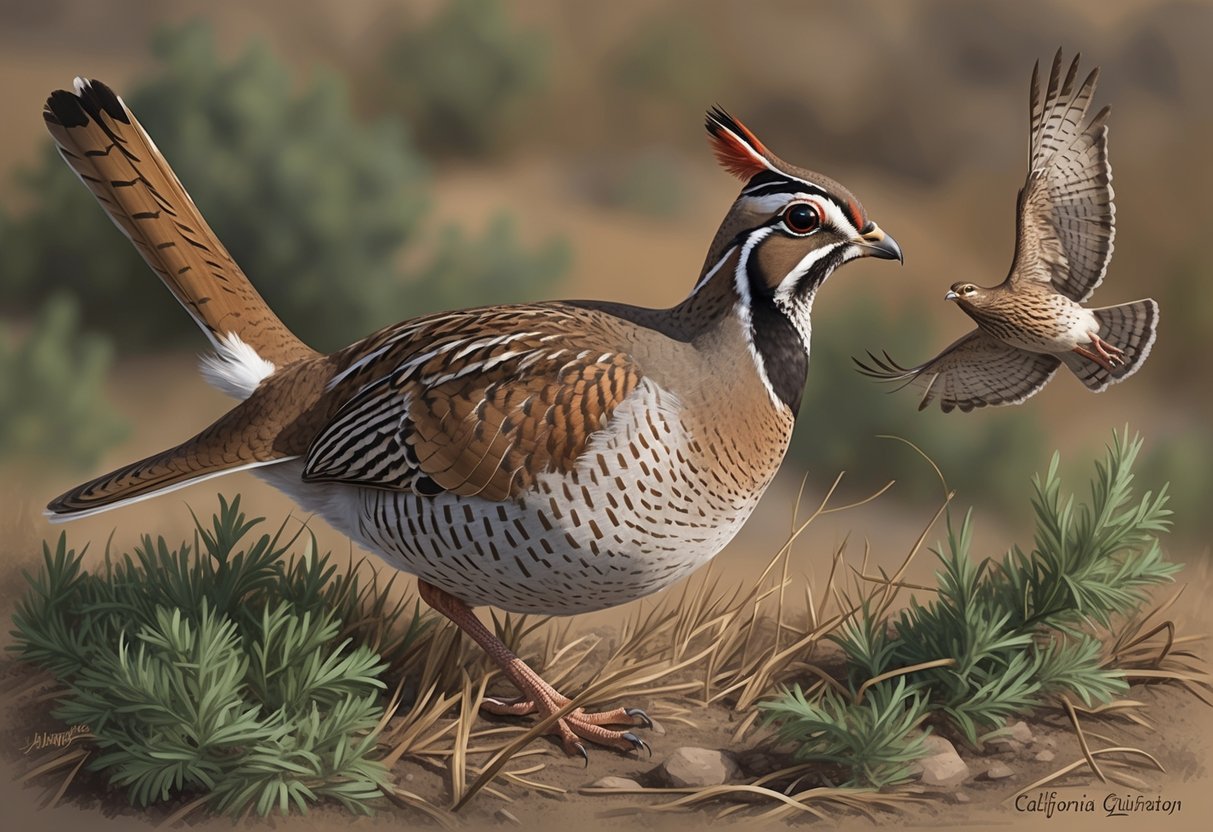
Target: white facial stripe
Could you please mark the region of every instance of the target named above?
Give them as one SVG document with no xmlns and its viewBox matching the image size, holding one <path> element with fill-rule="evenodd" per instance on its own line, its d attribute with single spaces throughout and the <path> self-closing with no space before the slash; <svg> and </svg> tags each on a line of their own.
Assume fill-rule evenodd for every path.
<svg viewBox="0 0 1213 832">
<path fill-rule="evenodd" d="M 780 282 L 775 293 L 775 300 L 788 302 L 794 294 L 798 281 L 817 263 L 828 256 L 834 251 L 845 244 L 841 242 L 836 242 L 812 251 L 805 255 L 801 260 Z"/>
<path fill-rule="evenodd" d="M 808 193 L 801 192 L 794 194 L 781 193 L 755 197 L 743 197 L 749 206 L 758 212 L 776 214 L 782 211 L 784 207 L 793 202 L 808 202 L 816 206 L 825 221 L 847 237 L 857 237 L 859 233 L 844 211 L 832 200 Z"/>
<path fill-rule="evenodd" d="M 746 241 L 742 248 L 734 274 L 735 284 L 738 300 L 735 306 L 735 313 L 742 328 L 748 349 L 754 362 L 760 378 L 773 404 L 778 408 L 786 408 L 770 383 L 765 367 L 765 362 L 755 342 L 752 326 L 751 308 L 751 296 L 747 271 L 747 264 L 751 254 L 756 246 L 773 232 L 773 228 L 767 227 L 754 232 Z"/>
<path fill-rule="evenodd" d="M 854 237 L 859 236 L 859 230 L 856 229 L 848 217 L 833 200 L 825 199 L 819 205 L 824 203 L 824 215 L 831 225 L 833 225 L 839 232 L 844 234 L 849 237 Z"/>
<path fill-rule="evenodd" d="M 712 268 L 707 272 L 704 275 L 695 286 L 690 294 L 695 295 L 721 268 L 735 249 L 737 245 L 730 245 L 725 251 L 722 256 Z"/>
</svg>

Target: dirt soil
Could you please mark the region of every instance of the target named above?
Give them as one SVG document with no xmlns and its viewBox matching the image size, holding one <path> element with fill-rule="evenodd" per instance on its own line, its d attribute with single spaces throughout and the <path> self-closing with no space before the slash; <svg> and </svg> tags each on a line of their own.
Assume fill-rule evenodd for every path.
<svg viewBox="0 0 1213 832">
<path fill-rule="evenodd" d="M 1213 711 L 1176 687 L 1164 685 L 1135 685 L 1126 698 L 1146 703 L 1151 730 L 1117 719 L 1085 723 L 1092 746 L 1133 745 L 1154 755 L 1167 772 L 1132 769 L 1147 785 L 1139 791 L 1098 781 L 1084 764 L 1043 788 L 1028 787 L 1084 756 L 1065 715 L 1052 711 L 1027 720 L 1033 738 L 1022 746 L 978 753 L 952 738 L 972 777 L 955 788 L 908 787 L 914 800 L 897 812 L 874 810 L 870 817 L 833 806 L 821 807 L 840 828 L 957 826 L 963 829 L 986 824 L 1015 828 L 1036 828 L 1050 821 L 1065 829 L 1105 828 L 1110 821 L 1103 802 L 1111 796 L 1177 801 L 1175 812 L 1142 814 L 1131 824 L 1166 829 L 1202 828 L 1213 803 L 1207 753 L 1213 740 Z M 747 778 L 758 777 L 791 762 L 768 744 L 764 732 L 752 730 L 735 746 L 730 739 L 738 727 L 738 715 L 722 707 L 694 707 L 681 718 L 659 717 L 681 711 L 690 703 L 666 700 L 637 703 L 659 716 L 656 728 L 643 733 L 653 748 L 652 758 L 592 749 L 589 764 L 566 757 L 554 743 L 541 739 L 530 748 L 535 754 L 506 766 L 515 771 L 542 763 L 544 768 L 526 778 L 554 791 L 549 793 L 499 781 L 493 783 L 509 800 L 482 791 L 458 814 L 465 828 L 586 829 L 692 829 L 719 822 L 716 813 L 737 803 L 716 800 L 690 812 L 658 813 L 651 808 L 681 796 L 676 794 L 610 795 L 581 793 L 583 788 L 606 776 L 629 778 L 648 788 L 661 786 L 657 765 L 676 749 L 687 746 L 730 750 Z M 28 670 L 7 660 L 0 676 L 9 701 L 0 728 L 0 759 L 12 776 L 3 778 L 6 828 L 38 830 L 89 828 L 145 829 L 159 826 L 180 807 L 173 805 L 142 812 L 129 808 L 123 792 L 110 789 L 101 777 L 81 771 L 53 809 L 40 808 L 62 780 L 62 771 L 18 784 L 45 751 L 25 750 L 36 733 L 60 731 L 34 692 L 12 699 L 11 692 L 29 684 Z M 338 828 L 437 828 L 437 824 L 416 810 L 384 803 L 373 817 L 359 819 L 333 807 L 320 807 L 308 815 L 249 822 L 251 826 L 289 830 L 330 830 Z M 405 759 L 395 767 L 399 785 L 439 806 L 450 806 L 451 783 L 445 764 Z M 758 816 L 775 804 L 756 802 L 729 818 L 726 826 L 785 828 L 821 822 L 803 815 L 790 821 L 763 822 Z M 1094 801 L 1092 811 L 1060 810 L 1048 817 L 1033 805 L 1045 805 L 1050 794 L 1059 801 Z M 835 772 L 824 766 L 800 786 L 830 786 Z M 231 828 L 228 822 L 197 817 L 186 824 L 193 829 Z M 1004 763 L 1012 773 L 996 781 L 983 774 L 994 763 Z M 485 759 L 471 757 L 473 766 Z"/>
</svg>

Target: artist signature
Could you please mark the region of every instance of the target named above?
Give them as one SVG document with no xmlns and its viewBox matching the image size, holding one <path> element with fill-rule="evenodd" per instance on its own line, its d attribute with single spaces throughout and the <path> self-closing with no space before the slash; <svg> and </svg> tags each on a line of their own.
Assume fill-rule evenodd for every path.
<svg viewBox="0 0 1213 832">
<path fill-rule="evenodd" d="M 1056 815 L 1100 813 L 1107 817 L 1124 817 L 1137 814 L 1174 814 L 1182 811 L 1182 802 L 1177 799 L 1168 799 L 1160 795 L 1152 796 L 1140 794 L 1118 794 L 1113 791 L 1101 796 L 1089 797 L 1086 793 L 1078 797 L 1063 797 L 1058 791 L 1043 791 L 1033 794 L 1024 793 L 1017 796 L 1014 805 L 1016 811 L 1023 813 L 1041 813 L 1048 820 Z"/>
<path fill-rule="evenodd" d="M 67 748 L 76 740 L 91 734 L 90 726 L 77 724 L 59 732 L 37 732 L 23 748 L 23 753 L 28 754 L 33 751 L 51 748 Z"/>
</svg>

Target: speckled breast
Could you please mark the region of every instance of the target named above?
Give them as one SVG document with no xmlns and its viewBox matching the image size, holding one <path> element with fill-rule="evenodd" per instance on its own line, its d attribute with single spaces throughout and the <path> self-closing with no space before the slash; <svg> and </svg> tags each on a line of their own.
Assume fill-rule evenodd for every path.
<svg viewBox="0 0 1213 832">
<path fill-rule="evenodd" d="M 674 396 L 647 382 L 613 414 L 607 428 L 596 434 L 572 471 L 540 474 L 534 488 L 515 500 L 497 502 L 445 493 L 432 497 L 372 489 L 357 489 L 357 528 L 346 531 L 395 566 L 423 578 L 471 604 L 486 604 L 517 612 L 575 614 L 610 607 L 653 593 L 704 565 L 732 539 L 754 508 L 778 466 L 774 447 L 747 466 L 744 446 L 687 419 Z M 731 468 L 747 468 L 743 477 Z"/>
</svg>

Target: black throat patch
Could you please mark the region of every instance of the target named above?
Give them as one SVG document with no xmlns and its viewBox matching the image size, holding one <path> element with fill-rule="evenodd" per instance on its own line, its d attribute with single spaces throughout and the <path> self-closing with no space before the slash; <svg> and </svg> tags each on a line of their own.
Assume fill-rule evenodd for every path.
<svg viewBox="0 0 1213 832">
<path fill-rule="evenodd" d="M 767 377 L 777 397 L 789 407 L 794 415 L 798 413 L 806 382 L 809 357 L 799 333 L 783 312 L 777 307 L 769 294 L 752 294 L 750 314 L 751 322 L 751 332 L 755 347 L 761 356 Z"/>
</svg>

